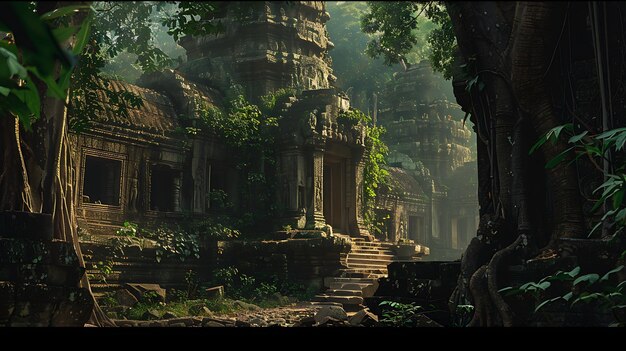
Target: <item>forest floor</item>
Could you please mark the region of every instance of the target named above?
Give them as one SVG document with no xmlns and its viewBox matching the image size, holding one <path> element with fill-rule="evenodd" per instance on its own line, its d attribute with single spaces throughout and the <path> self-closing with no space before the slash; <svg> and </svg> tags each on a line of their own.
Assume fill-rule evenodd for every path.
<svg viewBox="0 0 626 351">
<path fill-rule="evenodd" d="M 286 306 L 252 309 L 244 309 L 223 313 L 206 313 L 202 316 L 189 316 L 170 318 L 155 320 L 130 320 L 126 319 L 114 320 L 117 325 L 121 327 L 278 327 L 311 326 L 315 323 L 314 317 L 321 308 L 306 302 L 298 302 Z"/>
</svg>

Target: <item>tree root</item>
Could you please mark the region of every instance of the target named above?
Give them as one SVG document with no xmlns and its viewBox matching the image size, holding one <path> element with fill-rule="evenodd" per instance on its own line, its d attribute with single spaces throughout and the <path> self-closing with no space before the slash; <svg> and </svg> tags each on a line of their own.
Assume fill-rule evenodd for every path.
<svg viewBox="0 0 626 351">
<path fill-rule="evenodd" d="M 525 234 L 521 234 L 514 242 L 505 248 L 495 253 L 487 267 L 487 273 L 488 291 L 492 301 L 502 320 L 503 326 L 508 327 L 513 326 L 513 313 L 498 291 L 497 276 L 498 276 L 497 272 L 500 267 L 503 258 L 512 254 L 521 246 L 522 246 L 524 241 L 527 241 Z"/>
<path fill-rule="evenodd" d="M 473 298 L 475 309 L 473 319 L 468 323 L 468 327 L 485 326 L 490 326 L 492 323 L 492 308 L 487 288 L 484 280 L 488 265 L 482 265 L 471 277 L 469 285 L 470 292 Z"/>
</svg>

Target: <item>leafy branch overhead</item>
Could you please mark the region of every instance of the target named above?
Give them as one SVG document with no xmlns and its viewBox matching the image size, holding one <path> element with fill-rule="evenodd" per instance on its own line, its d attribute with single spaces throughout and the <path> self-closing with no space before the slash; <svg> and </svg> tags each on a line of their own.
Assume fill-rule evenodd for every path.
<svg viewBox="0 0 626 351">
<path fill-rule="evenodd" d="M 87 17 L 80 26 L 69 24 L 68 18 L 80 11 L 84 12 L 90 10 L 88 6 L 73 6 L 55 10 L 39 16 L 34 12 L 33 4 L 22 2 L 3 3 L 0 12 L 0 31 L 8 34 L 0 42 L 0 76 L 0 93 L 3 97 L 0 101 L 0 109 L 9 112 L 19 118 L 20 122 L 27 128 L 41 116 L 41 99 L 38 84 L 45 83 L 47 94 L 64 101 L 69 87 L 70 76 L 76 61 L 75 55 L 81 52 L 89 35 L 91 16 Z M 60 43 L 68 41 L 73 36 L 75 40 L 70 50 L 62 48 Z M 60 73 L 57 79 L 53 78 L 56 63 L 60 63 Z"/>
<path fill-rule="evenodd" d="M 389 2 L 368 2 L 369 10 L 361 19 L 361 27 L 364 32 L 375 36 L 368 44 L 366 52 L 372 57 L 383 57 L 388 64 L 428 59 L 435 71 L 443 73 L 445 79 L 450 79 L 452 75 L 452 65 L 456 48 L 456 42 L 451 21 L 445 8 L 440 2 L 431 1 L 425 3 L 417 2 L 391 1 Z M 415 55 L 414 50 L 420 46 L 422 50 Z M 424 41 L 425 36 L 425 44 L 416 45 Z"/>
</svg>

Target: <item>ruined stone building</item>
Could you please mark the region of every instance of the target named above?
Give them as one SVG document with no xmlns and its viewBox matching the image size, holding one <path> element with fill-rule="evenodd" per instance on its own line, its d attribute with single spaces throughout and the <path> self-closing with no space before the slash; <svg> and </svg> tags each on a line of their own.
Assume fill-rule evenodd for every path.
<svg viewBox="0 0 626 351">
<path fill-rule="evenodd" d="M 239 22 L 231 22 L 231 15 L 226 16 L 224 33 L 217 36 L 181 39 L 181 43 L 187 51 L 188 61 L 175 70 L 144 75 L 136 85 L 115 81 L 110 84 L 113 91 L 131 91 L 143 98 L 144 106 L 139 109 L 131 109 L 127 116 L 120 116 L 102 90 L 98 93 L 104 112 L 89 131 L 76 136 L 80 162 L 80 191 L 79 216 L 87 220 L 85 226 L 94 231 L 110 231 L 128 219 L 181 218 L 183 213 L 202 214 L 210 212 L 210 202 L 206 194 L 216 188 L 224 190 L 236 201 L 237 197 L 237 175 L 223 163 L 228 154 L 218 139 L 207 133 L 189 136 L 184 133 L 187 126 L 178 116 L 185 116 L 185 121 L 194 120 L 201 106 L 222 107 L 223 93 L 233 82 L 247 88 L 247 97 L 253 100 L 282 88 L 290 87 L 305 92 L 284 105 L 281 126 L 278 199 L 286 209 L 282 221 L 294 228 L 322 228 L 328 223 L 338 231 L 348 234 L 359 234 L 363 229 L 360 208 L 365 134 L 362 126 L 345 127 L 337 123 L 338 112 L 349 109 L 349 100 L 329 87 L 334 78 L 326 53 L 332 45 L 328 39 L 324 24 L 328 17 L 321 2 L 304 2 L 293 5 L 280 2 L 265 2 Z"/>
<path fill-rule="evenodd" d="M 186 133 L 187 129 L 194 126 L 201 108 L 212 107 L 223 110 L 226 91 L 234 84 L 244 86 L 248 100 L 258 101 L 259 97 L 282 88 L 294 88 L 299 94 L 283 103 L 279 127 L 281 136 L 278 141 L 277 204 L 281 210 L 276 222 L 278 228 L 289 225 L 292 229 L 322 229 L 355 236 L 368 236 L 361 214 L 365 141 L 365 131 L 362 125 L 343 125 L 336 120 L 340 112 L 349 109 L 349 100 L 331 86 L 334 80 L 327 51 L 332 47 L 324 25 L 329 17 L 322 2 L 266 2 L 251 4 L 244 17 L 234 21 L 239 6 L 228 4 L 223 20 L 226 30 L 217 36 L 182 38 L 180 43 L 187 51 L 188 60 L 178 68 L 143 75 L 135 85 L 113 80 L 108 89 L 118 92 L 132 92 L 144 100 L 141 108 L 130 108 L 125 116 L 103 90 L 96 93 L 103 112 L 86 131 L 72 136 L 76 152 L 79 196 L 77 207 L 82 242 L 88 252 L 110 238 L 127 220 L 142 225 L 158 222 L 173 222 L 203 217 L 212 214 L 211 191 L 223 190 L 237 207 L 240 179 L 224 143 L 209 131 Z M 166 282 L 162 275 L 180 278 L 187 264 L 153 270 L 149 263 L 128 263 L 134 270 L 126 279 Z"/>
<path fill-rule="evenodd" d="M 327 50 L 333 48 L 324 24 L 329 18 L 324 2 L 252 2 L 243 13 L 236 3 L 226 6 L 222 19 L 225 29 L 222 34 L 199 37 L 183 37 L 180 42 L 187 52 L 187 60 L 177 68 L 143 75 L 135 84 L 112 80 L 108 89 L 119 92 L 128 91 L 141 97 L 144 106 L 122 113 L 103 90 L 96 93 L 103 112 L 86 131 L 72 136 L 77 163 L 78 193 L 77 211 L 83 247 L 88 254 L 99 247 L 127 221 L 144 225 L 152 223 L 186 221 L 211 216 L 216 210 L 211 198 L 212 191 L 223 191 L 238 209 L 242 180 L 223 141 L 206 129 L 189 134 L 188 129 L 195 127 L 201 108 L 224 109 L 227 90 L 234 84 L 242 85 L 249 101 L 258 102 L 260 97 L 283 88 L 293 88 L 297 93 L 280 103 L 279 136 L 277 140 L 276 205 L 280 209 L 275 221 L 276 227 L 297 230 L 322 230 L 368 241 L 373 239 L 362 221 L 363 174 L 367 150 L 364 125 L 341 123 L 337 116 L 351 107 L 348 98 L 332 86 L 335 80 Z M 460 190 L 446 187 L 445 177 L 453 176 L 472 159 L 468 147 L 470 132 L 448 116 L 458 112 L 453 104 L 426 94 L 427 83 L 420 83 L 425 70 L 417 68 L 397 76 L 381 112 L 379 122 L 388 128 L 387 141 L 394 152 L 390 156 L 393 190 L 380 198 L 379 209 L 391 213 L 387 234 L 379 239 L 392 242 L 406 235 L 420 244 L 460 253 L 475 226 L 472 197 L 465 195 L 473 186 Z M 165 286 L 182 281 L 186 270 L 208 264 L 195 262 L 161 262 L 157 270 L 149 259 L 128 259 L 117 264 L 117 281 L 159 282 Z M 361 254 L 353 250 L 353 266 L 383 272 L 392 256 L 385 245 L 383 258 L 371 261 L 366 246 Z M 311 265 L 307 272 L 321 279 L 333 273 L 341 262 L 337 261 L 326 268 Z M 301 261 L 291 261 L 290 275 L 303 269 Z"/>
<path fill-rule="evenodd" d="M 476 193 L 477 177 L 475 154 L 471 147 L 474 143 L 471 130 L 462 123 L 463 114 L 458 105 L 451 102 L 441 79 L 435 75 L 427 60 L 404 71 L 396 73 L 381 99 L 377 123 L 385 127 L 388 132 L 382 137 L 391 150 L 388 157 L 391 179 L 391 190 L 381 195 L 378 200 L 378 211 L 382 217 L 388 217 L 384 237 L 391 241 L 406 238 L 430 247 L 430 259 L 457 259 L 475 234 L 478 223 L 478 213 Z"/>
</svg>

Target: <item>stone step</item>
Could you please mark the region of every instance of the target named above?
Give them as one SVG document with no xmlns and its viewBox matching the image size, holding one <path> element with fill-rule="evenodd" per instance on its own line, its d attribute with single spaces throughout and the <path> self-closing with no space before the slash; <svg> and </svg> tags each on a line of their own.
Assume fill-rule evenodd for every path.
<svg viewBox="0 0 626 351">
<path fill-rule="evenodd" d="M 336 296 L 363 296 L 363 291 L 359 289 L 350 290 L 348 289 L 330 289 L 324 293 L 329 295 Z"/>
<path fill-rule="evenodd" d="M 330 284 L 330 289 L 333 290 L 361 290 L 373 284 L 374 283 L 364 283 L 344 282 L 334 282 Z"/>
<path fill-rule="evenodd" d="M 351 255 L 362 256 L 377 256 L 381 255 L 382 257 L 387 258 L 388 257 L 392 259 L 395 257 L 393 253 L 382 251 L 371 251 L 367 250 L 369 251 L 351 251 L 345 256 Z"/>
<path fill-rule="evenodd" d="M 387 276 L 387 270 L 382 268 L 364 269 L 351 268 L 343 269 L 340 275 L 342 277 L 366 278 L 378 278 L 380 274 Z"/>
<path fill-rule="evenodd" d="M 359 269 L 357 270 L 366 269 L 380 269 L 386 271 L 388 264 L 392 263 L 390 262 L 374 262 L 368 263 L 370 262 L 351 262 L 349 259 L 347 262 L 348 268 Z"/>
<path fill-rule="evenodd" d="M 344 306 L 340 303 L 336 302 L 324 301 L 326 302 L 314 301 L 309 301 L 308 304 L 315 306 L 321 306 L 319 307 L 328 306 L 336 306 L 340 307 Z"/>
<path fill-rule="evenodd" d="M 370 247 L 385 248 L 389 248 L 395 244 L 390 243 L 372 242 L 357 242 L 353 244 L 355 245 L 353 246 L 366 247 Z"/>
<path fill-rule="evenodd" d="M 324 294 L 320 294 L 315 296 L 311 301 L 318 302 L 335 302 L 340 303 L 345 306 L 346 305 L 358 305 L 364 303 L 363 297 L 357 296 L 332 296 Z"/>
<path fill-rule="evenodd" d="M 356 283 L 369 284 L 373 283 L 377 281 L 377 278 L 356 278 L 336 277 L 328 277 L 324 279 L 324 284 L 326 287 L 330 287 L 330 284 L 334 282 L 337 283 Z"/>
<path fill-rule="evenodd" d="M 390 259 L 384 259 L 368 258 L 352 257 L 348 256 L 347 261 L 348 267 L 352 264 L 365 264 L 370 265 L 383 266 L 386 268 L 387 265 L 393 261 Z"/>
<path fill-rule="evenodd" d="M 394 257 L 394 255 L 381 252 L 373 253 L 365 253 L 358 251 L 356 252 L 352 251 L 348 253 L 348 257 L 359 258 L 383 259 L 392 260 Z"/>
<path fill-rule="evenodd" d="M 382 273 L 359 272 L 357 271 L 352 270 L 350 271 L 341 272 L 340 277 L 350 279 L 359 279 L 370 278 L 374 278 L 378 279 Z"/>
</svg>

